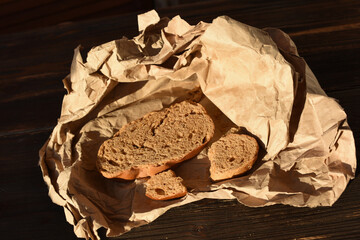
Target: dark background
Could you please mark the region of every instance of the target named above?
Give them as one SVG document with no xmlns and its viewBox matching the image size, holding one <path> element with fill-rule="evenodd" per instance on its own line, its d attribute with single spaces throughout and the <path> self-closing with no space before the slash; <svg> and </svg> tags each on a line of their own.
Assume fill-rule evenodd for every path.
<svg viewBox="0 0 360 240">
<path fill-rule="evenodd" d="M 135 12 L 142 12 L 153 9 L 158 9 L 180 5 L 188 4 L 195 1 L 187 0 L 101 0 L 44 0 L 0 0 L 0 33 L 7 33 L 23 31 L 60 24 L 65 24 L 70 22 L 81 21 L 91 19 L 96 19 L 123 14 L 127 14 Z M 196 0 L 196 2 L 205 1 L 207 0 Z"/>
</svg>

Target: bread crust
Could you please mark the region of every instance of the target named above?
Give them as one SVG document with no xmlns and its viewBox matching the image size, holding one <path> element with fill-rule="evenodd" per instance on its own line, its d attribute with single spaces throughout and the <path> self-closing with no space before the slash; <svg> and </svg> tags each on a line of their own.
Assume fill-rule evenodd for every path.
<svg viewBox="0 0 360 240">
<path fill-rule="evenodd" d="M 159 201 L 160 200 L 169 200 L 183 197 L 184 196 L 187 194 L 187 189 L 186 191 L 170 196 L 165 197 L 161 198 L 156 198 L 150 195 L 146 194 L 145 194 L 148 198 Z"/>
<path fill-rule="evenodd" d="M 184 161 L 192 158 L 199 154 L 200 152 L 212 138 L 214 134 L 215 124 L 211 121 L 213 132 L 208 132 L 203 143 L 180 158 L 174 158 L 162 163 L 161 165 L 150 164 L 134 166 L 127 170 L 121 170 L 113 172 L 109 172 L 102 170 L 99 164 L 101 160 L 101 156 L 105 146 L 102 144 L 99 149 L 98 154 L 98 160 L 96 164 L 99 171 L 104 177 L 109 178 L 118 178 L 126 180 L 133 180 L 138 178 L 142 178 L 150 176 L 153 176 L 158 173 L 168 169 L 176 164 L 180 163 Z M 119 131 L 115 133 L 113 137 L 119 136 L 122 132 L 126 130 L 128 124 L 121 127 Z M 139 121 L 152 115 L 157 113 L 155 112 L 151 112 L 138 119 L 134 121 Z M 202 105 L 198 104 L 196 105 L 200 106 L 203 110 L 205 115 L 211 119 Z M 188 101 L 194 104 L 196 104 L 192 102 Z"/>
</svg>

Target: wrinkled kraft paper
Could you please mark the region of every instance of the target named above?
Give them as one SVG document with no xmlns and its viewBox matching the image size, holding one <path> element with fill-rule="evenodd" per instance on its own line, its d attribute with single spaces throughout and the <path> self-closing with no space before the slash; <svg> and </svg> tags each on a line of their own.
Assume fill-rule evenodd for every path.
<svg viewBox="0 0 360 240">
<path fill-rule="evenodd" d="M 149 223 L 171 208 L 207 198 L 220 199 L 236 199 L 247 206 L 258 207 L 276 204 L 284 204 L 301 207 L 331 206 L 340 196 L 350 179 L 354 177 L 356 165 L 355 146 L 352 132 L 347 124 L 345 112 L 334 99 L 327 97 L 305 61 L 298 55 L 296 47 L 290 38 L 280 30 L 270 28 L 262 30 L 240 23 L 228 17 L 218 17 L 211 23 L 200 22 L 195 26 L 190 25 L 179 17 L 160 19 L 155 10 L 138 16 L 140 35 L 132 39 L 123 38 L 92 48 L 84 62 L 81 56 L 79 46 L 75 51 L 70 75 L 62 81 L 69 94 L 64 96 L 60 118 L 49 139 L 40 151 L 40 164 L 52 201 L 64 208 L 67 221 L 73 225 L 77 237 L 99 239 L 97 228 L 106 227 L 108 236 L 115 236 L 125 233 L 134 227 Z M 200 89 L 204 93 L 201 102 L 215 121 L 216 129 L 213 142 L 233 126 L 244 127 L 258 138 L 261 148 L 259 158 L 250 173 L 228 180 L 213 183 L 209 179 L 209 161 L 206 154 L 206 148 L 196 157 L 181 164 L 174 170 L 184 181 L 190 192 L 184 198 L 167 201 L 153 201 L 144 196 L 144 179 L 129 181 L 106 179 L 96 170 L 95 163 L 97 151 L 102 142 L 112 136 L 121 126 L 152 111 L 161 109 L 181 100 L 191 98 L 194 94 L 194 89 Z"/>
</svg>

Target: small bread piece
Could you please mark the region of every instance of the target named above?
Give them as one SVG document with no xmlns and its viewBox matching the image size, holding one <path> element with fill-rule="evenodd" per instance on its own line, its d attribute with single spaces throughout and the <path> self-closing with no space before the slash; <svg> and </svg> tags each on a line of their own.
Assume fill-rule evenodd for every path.
<svg viewBox="0 0 360 240">
<path fill-rule="evenodd" d="M 124 126 L 111 138 L 105 141 L 100 147 L 98 152 L 97 167 L 104 177 L 111 178 L 120 178 L 130 180 L 154 175 L 159 172 L 163 171 L 178 163 L 191 158 L 198 154 L 210 140 L 214 133 L 214 124 L 212 120 L 205 110 L 202 105 L 188 101 L 184 101 L 173 105 L 160 111 L 150 113 L 139 119 L 131 122 Z"/>
<path fill-rule="evenodd" d="M 177 177 L 175 173 L 171 170 L 167 170 L 167 171 L 159 173 L 152 177 L 145 183 L 146 191 L 145 195 L 150 198 L 154 200 L 166 200 L 183 197 L 187 194 L 187 189 L 182 183 L 183 179 L 181 177 Z"/>
<path fill-rule="evenodd" d="M 213 181 L 228 179 L 240 174 L 244 173 L 251 169 L 258 156 L 259 146 L 255 138 L 248 135 L 235 133 L 229 133 L 218 140 L 212 144 L 208 151 L 208 156 L 211 163 L 210 170 L 210 176 Z"/>
</svg>

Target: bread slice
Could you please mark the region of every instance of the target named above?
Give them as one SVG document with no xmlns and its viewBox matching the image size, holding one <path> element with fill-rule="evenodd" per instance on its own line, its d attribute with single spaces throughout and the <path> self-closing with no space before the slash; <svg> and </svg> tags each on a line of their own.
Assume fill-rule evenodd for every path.
<svg viewBox="0 0 360 240">
<path fill-rule="evenodd" d="M 235 133 L 229 133 L 218 140 L 212 144 L 208 151 L 208 156 L 211 164 L 210 167 L 210 176 L 213 181 L 228 179 L 240 174 L 244 173 L 251 169 L 258 156 L 259 146 L 255 138 L 248 135 Z"/>
<path fill-rule="evenodd" d="M 183 179 L 181 177 L 177 177 L 172 170 L 168 170 L 163 172 L 159 173 L 152 177 L 145 183 L 146 191 L 145 195 L 150 198 L 154 200 L 166 200 L 183 197 L 187 194 L 187 189 L 182 183 Z"/>
<path fill-rule="evenodd" d="M 99 148 L 98 155 L 97 166 L 102 175 L 108 178 L 118 178 L 130 180 L 143 177 L 152 176 L 159 172 L 166 170 L 175 164 L 191 158 L 198 154 L 202 149 L 210 140 L 214 133 L 214 123 L 201 104 L 188 101 L 183 101 L 160 111 L 150 113 L 139 119 L 131 122 L 124 126 L 111 138 L 105 141 Z"/>
</svg>

